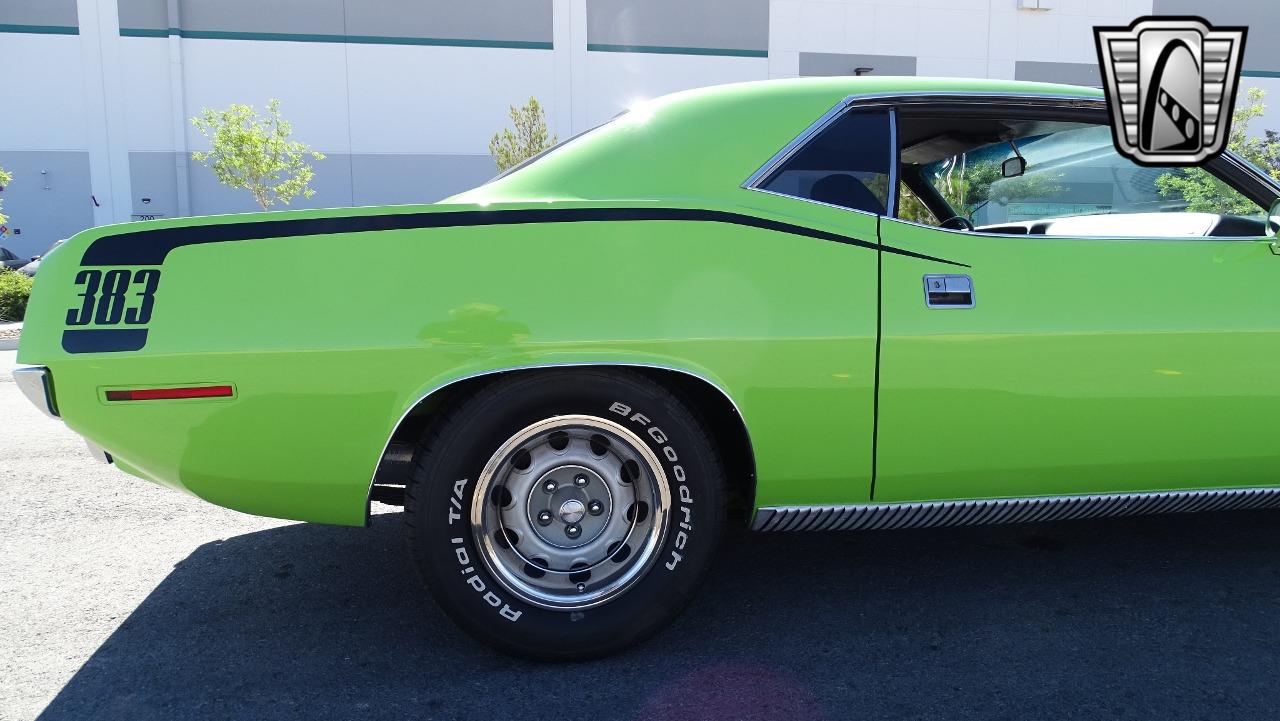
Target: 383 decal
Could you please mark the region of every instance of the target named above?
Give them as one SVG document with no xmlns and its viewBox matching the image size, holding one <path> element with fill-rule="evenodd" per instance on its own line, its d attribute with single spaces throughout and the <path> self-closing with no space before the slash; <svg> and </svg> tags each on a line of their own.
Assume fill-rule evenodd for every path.
<svg viewBox="0 0 1280 721">
<path fill-rule="evenodd" d="M 95 325 L 115 325 L 123 322 L 129 325 L 143 325 L 149 322 L 154 306 L 154 295 L 158 287 L 160 272 L 157 268 L 134 271 L 117 269 L 104 272 L 97 270 L 82 270 L 76 275 L 75 284 L 84 288 L 80 295 L 83 300 L 81 307 L 68 309 L 66 324 L 70 326 Z M 135 307 L 128 307 L 130 292 L 141 300 Z"/>
<path fill-rule="evenodd" d="M 160 279 L 160 270 L 156 268 L 135 269 L 83 269 L 77 273 L 74 282 L 79 292 L 80 304 L 67 310 L 62 346 L 69 353 L 137 351 L 145 345 L 147 333 L 145 326 L 151 320 Z"/>
</svg>

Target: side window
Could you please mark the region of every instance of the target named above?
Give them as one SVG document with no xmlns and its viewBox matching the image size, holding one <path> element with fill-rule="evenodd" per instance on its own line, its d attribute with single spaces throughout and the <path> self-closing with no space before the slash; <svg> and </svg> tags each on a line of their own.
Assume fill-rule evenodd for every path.
<svg viewBox="0 0 1280 721">
<path fill-rule="evenodd" d="M 936 119 L 904 119 L 902 158 L 903 187 L 897 215 L 906 220 L 937 226 L 943 214 L 968 220 L 978 231 L 1071 236 L 1250 237 L 1265 235 L 1263 209 L 1223 181 L 1201 168 L 1151 168 L 1138 165 L 1115 152 L 1109 128 L 1103 125 L 1028 120 L 968 121 L 967 137 L 960 137 Z M 1022 174 L 1003 173 L 1002 163 L 1020 154 L 1026 162 Z M 981 123 L 994 123 L 989 131 Z"/>
<path fill-rule="evenodd" d="M 846 112 L 817 135 L 758 185 L 761 189 L 842 207 L 879 214 L 885 213 L 889 191 L 889 173 L 891 158 L 889 116 L 881 112 Z"/>
</svg>

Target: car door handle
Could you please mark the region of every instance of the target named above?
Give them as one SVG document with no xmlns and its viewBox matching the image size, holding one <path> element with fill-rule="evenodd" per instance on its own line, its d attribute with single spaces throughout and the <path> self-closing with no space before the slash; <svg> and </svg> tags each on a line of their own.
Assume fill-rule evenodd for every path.
<svg viewBox="0 0 1280 721">
<path fill-rule="evenodd" d="M 966 275 L 924 275 L 924 285 L 926 306 L 930 308 L 973 308 L 975 304 L 972 279 Z"/>
</svg>

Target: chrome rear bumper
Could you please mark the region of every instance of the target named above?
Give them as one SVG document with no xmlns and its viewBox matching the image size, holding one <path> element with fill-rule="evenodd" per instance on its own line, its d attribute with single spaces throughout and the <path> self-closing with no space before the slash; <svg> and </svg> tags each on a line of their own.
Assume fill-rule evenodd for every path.
<svg viewBox="0 0 1280 721">
<path fill-rule="evenodd" d="M 34 366 L 14 369 L 13 375 L 16 384 L 22 393 L 42 412 L 51 418 L 60 419 L 54 395 L 52 378 L 49 370 L 44 367 Z M 86 440 L 89 452 L 98 461 L 109 464 L 113 462 L 111 455 L 100 447 Z"/>
<path fill-rule="evenodd" d="M 85 442 L 91 456 L 96 460 L 105 464 L 113 464 L 113 459 L 110 454 L 100 447 L 87 440 Z"/>
<path fill-rule="evenodd" d="M 52 418 L 60 418 L 54 398 L 51 375 L 46 367 L 19 367 L 13 371 L 13 376 L 19 389 L 41 412 Z"/>
</svg>

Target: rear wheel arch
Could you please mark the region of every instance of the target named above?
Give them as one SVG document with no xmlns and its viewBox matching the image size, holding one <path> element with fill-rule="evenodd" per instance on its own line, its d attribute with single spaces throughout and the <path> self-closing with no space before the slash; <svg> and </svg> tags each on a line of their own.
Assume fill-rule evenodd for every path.
<svg viewBox="0 0 1280 721">
<path fill-rule="evenodd" d="M 724 465 L 731 512 L 746 522 L 754 505 L 756 478 L 755 456 L 747 425 L 732 397 L 719 385 L 691 371 L 666 366 L 610 363 L 586 363 L 500 369 L 467 376 L 434 387 L 409 408 L 400 419 L 384 447 L 371 482 L 367 501 L 378 500 L 399 505 L 404 502 L 399 498 L 412 461 L 412 452 L 418 440 L 433 421 L 439 418 L 444 410 L 470 397 L 495 381 L 518 374 L 530 374 L 562 369 L 619 369 L 639 374 L 675 393 L 697 414 L 708 435 L 716 445 Z"/>
</svg>

